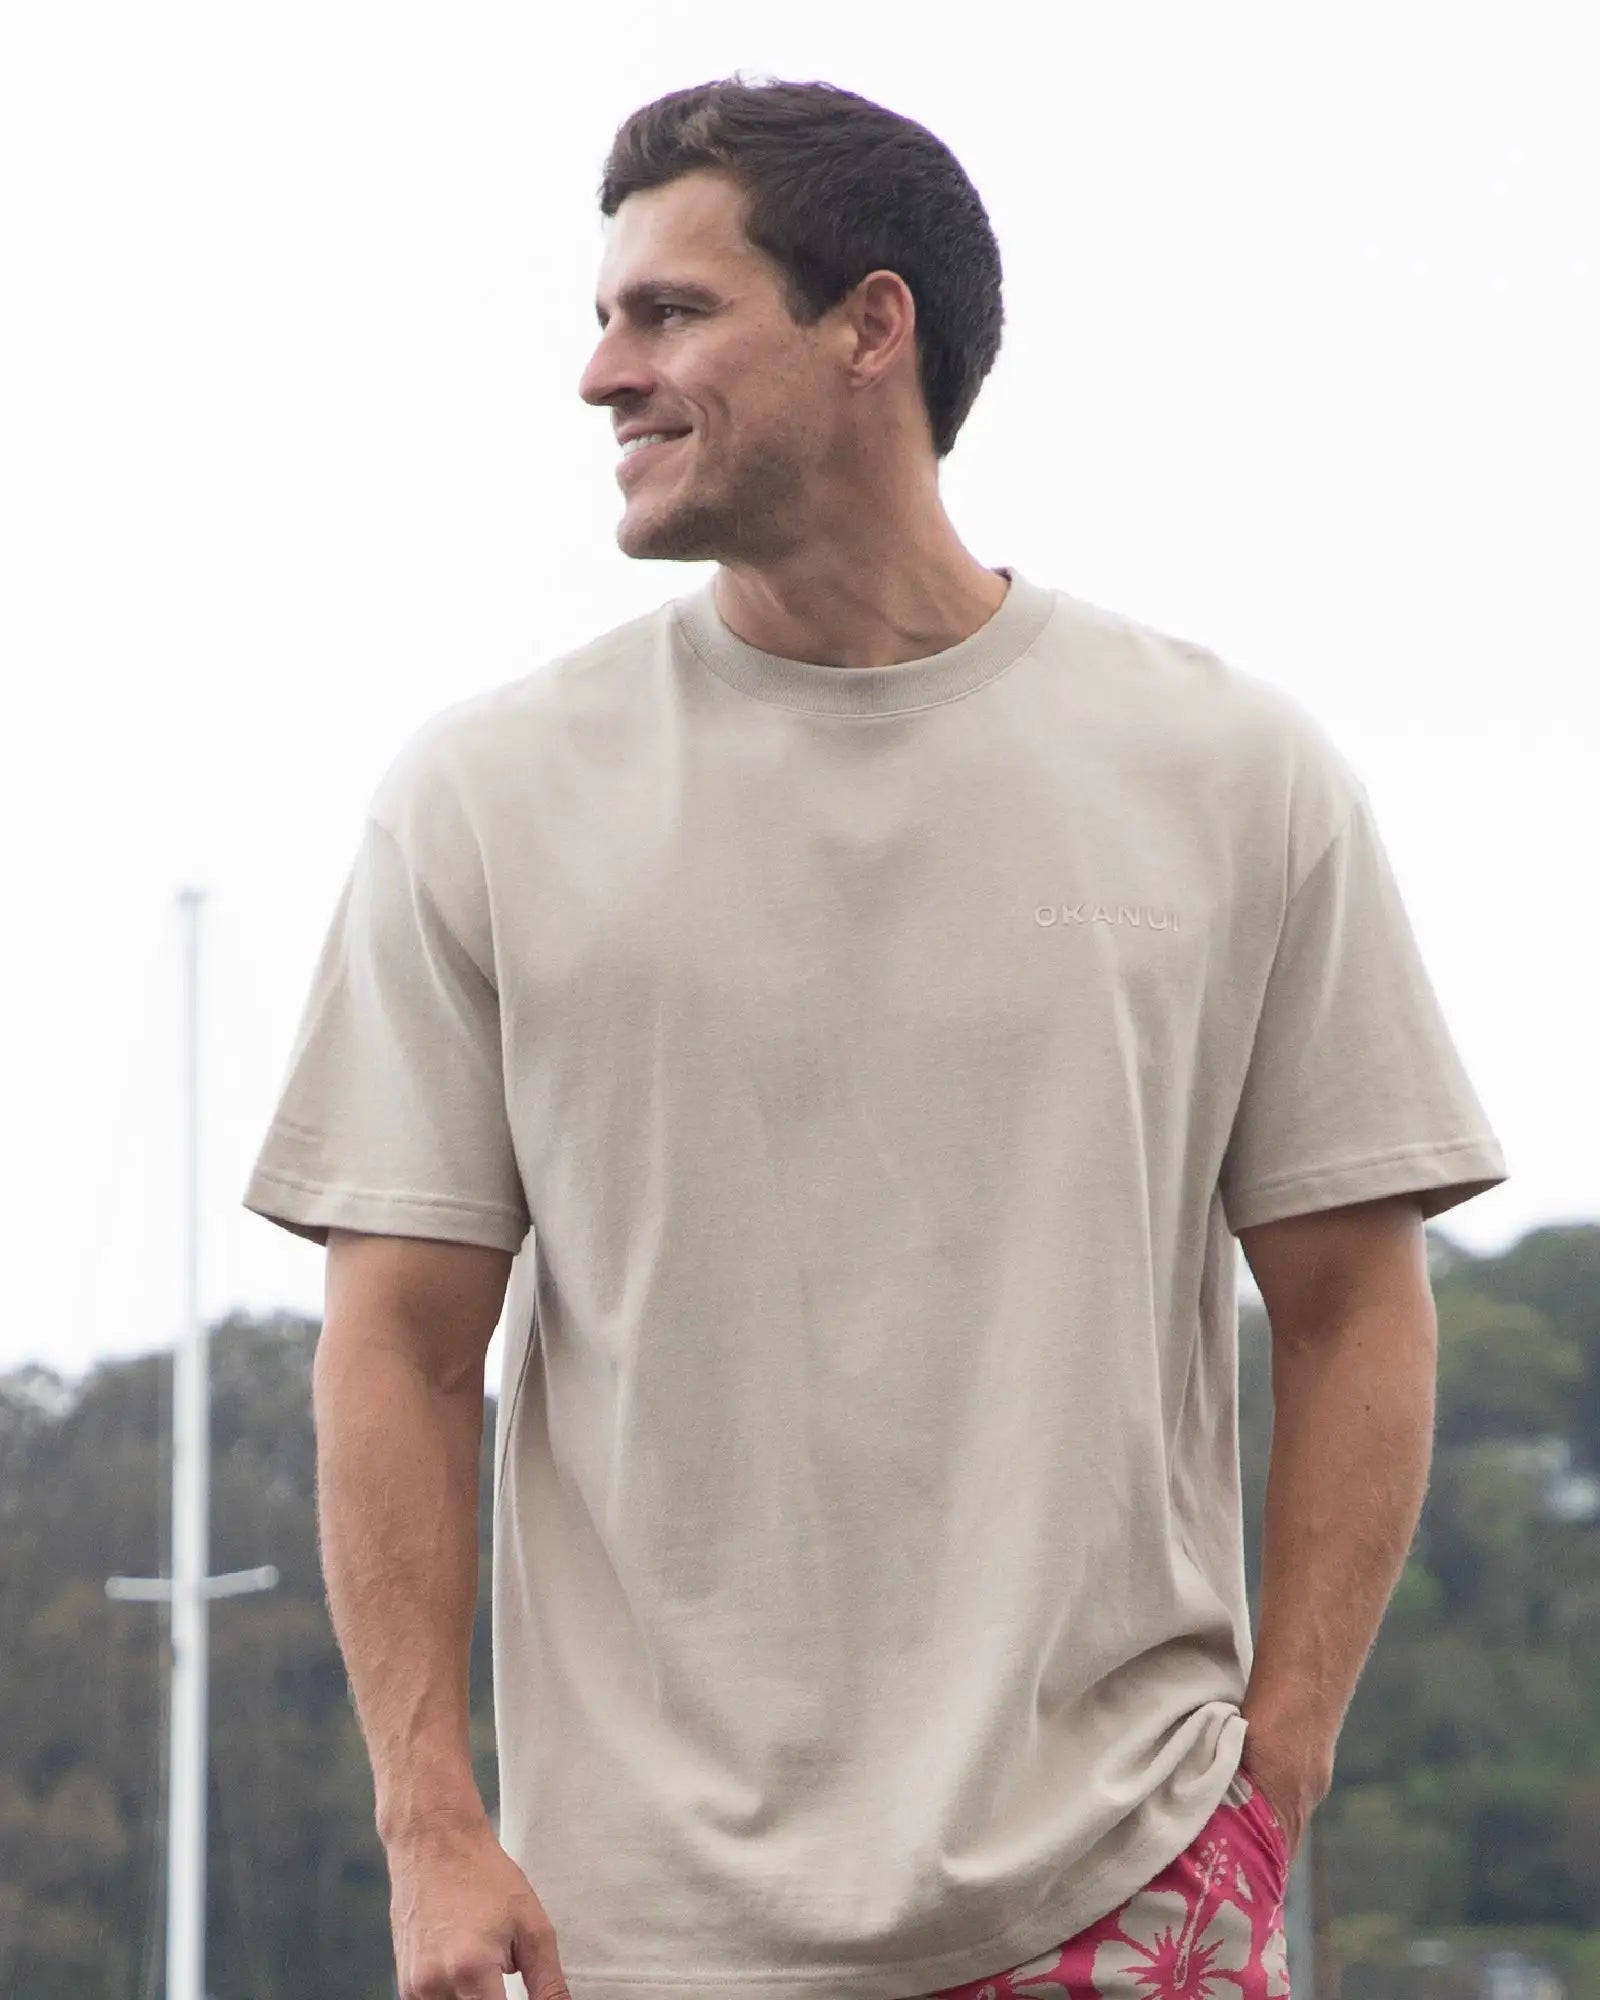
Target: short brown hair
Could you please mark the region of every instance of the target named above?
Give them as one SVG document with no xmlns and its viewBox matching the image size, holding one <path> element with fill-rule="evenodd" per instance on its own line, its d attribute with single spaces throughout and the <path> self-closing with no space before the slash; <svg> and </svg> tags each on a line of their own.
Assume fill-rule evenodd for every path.
<svg viewBox="0 0 1600 2000">
<path fill-rule="evenodd" d="M 601 214 L 611 219 L 627 196 L 708 166 L 726 170 L 747 192 L 746 234 L 783 272 L 786 306 L 797 325 L 812 326 L 874 269 L 891 269 L 904 280 L 915 300 L 920 379 L 937 458 L 947 456 L 1000 349 L 1003 321 L 1000 252 L 983 202 L 952 152 L 924 126 L 857 94 L 823 82 L 747 81 L 738 75 L 672 92 L 634 111 L 617 130 L 598 190 Z"/>
</svg>

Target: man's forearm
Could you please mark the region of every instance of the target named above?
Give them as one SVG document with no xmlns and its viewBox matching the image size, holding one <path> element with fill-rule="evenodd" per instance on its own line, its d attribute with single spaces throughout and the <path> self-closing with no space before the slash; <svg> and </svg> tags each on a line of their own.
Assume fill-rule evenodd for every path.
<svg viewBox="0 0 1600 2000">
<path fill-rule="evenodd" d="M 325 1332 L 314 1362 L 319 1529 L 329 1604 L 373 1770 L 378 1831 L 385 1844 L 433 1816 L 480 1817 L 484 1810 L 471 1767 L 468 1664 L 477 1593 L 479 1457 L 484 1414 L 480 1383 L 450 1390 L 432 1384 L 398 1344 Z"/>
<path fill-rule="evenodd" d="M 1253 1668 L 1242 1707 L 1250 1725 L 1247 1760 L 1258 1741 L 1287 1783 L 1294 1765 L 1315 1797 L 1327 1790 L 1339 1729 L 1417 1528 L 1431 1461 L 1436 1371 L 1436 1324 L 1410 1302 L 1385 1310 L 1369 1307 L 1302 1340 L 1274 1338 L 1273 1379 L 1275 1418 L 1265 1506 L 1260 1617 Z"/>
</svg>

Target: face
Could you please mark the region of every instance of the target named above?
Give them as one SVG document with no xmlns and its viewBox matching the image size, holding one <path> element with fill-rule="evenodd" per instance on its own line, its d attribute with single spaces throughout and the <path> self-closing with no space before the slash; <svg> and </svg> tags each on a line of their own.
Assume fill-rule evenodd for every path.
<svg viewBox="0 0 1600 2000">
<path fill-rule="evenodd" d="M 782 301 L 780 272 L 742 233 L 743 191 L 721 171 L 699 170 L 659 188 L 630 195 L 611 219 L 595 294 L 602 337 L 578 385 L 585 402 L 611 409 L 613 427 L 685 433 L 618 462 L 617 475 L 626 502 L 617 545 L 631 558 L 687 561 L 774 562 L 839 525 L 837 497 L 863 459 L 861 398 L 848 394 L 846 361 L 860 350 L 846 301 L 810 329 L 794 325 Z"/>
</svg>

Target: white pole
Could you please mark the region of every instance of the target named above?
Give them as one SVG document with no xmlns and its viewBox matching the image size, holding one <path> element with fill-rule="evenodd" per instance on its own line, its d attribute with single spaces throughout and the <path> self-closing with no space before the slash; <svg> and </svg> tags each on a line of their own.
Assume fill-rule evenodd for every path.
<svg viewBox="0 0 1600 2000">
<path fill-rule="evenodd" d="M 208 1354 L 198 1297 L 198 1037 L 198 914 L 202 891 L 184 888 L 178 895 L 186 914 L 186 1115 L 185 1316 L 175 1369 L 171 1630 L 172 1652 L 166 2000 L 205 2000 L 204 1963 L 206 1820 L 206 1746 L 208 1607 L 203 1585 L 208 1572 L 209 1404 Z"/>
<path fill-rule="evenodd" d="M 1314 1942 L 1314 1878 L 1317 1864 L 1314 1849 L 1317 1829 L 1314 1820 L 1307 1828 L 1289 1873 L 1284 1909 L 1287 1948 L 1289 1989 L 1295 2000 L 1317 2000 L 1316 1984 L 1317 1970 Z"/>
<path fill-rule="evenodd" d="M 209 1391 L 207 1338 L 201 1310 L 199 1276 L 200 1228 L 199 974 L 198 919 L 203 890 L 185 888 L 178 895 L 186 914 L 186 1087 L 185 1314 L 174 1357 L 171 1578 L 108 1577 L 106 1595 L 122 1601 L 164 1601 L 170 1605 L 170 1724 L 168 1766 L 168 1852 L 165 1991 L 168 2000 L 207 2000 L 205 1982 L 208 1600 L 275 1587 L 279 1575 L 273 1565 L 209 1577 Z"/>
</svg>

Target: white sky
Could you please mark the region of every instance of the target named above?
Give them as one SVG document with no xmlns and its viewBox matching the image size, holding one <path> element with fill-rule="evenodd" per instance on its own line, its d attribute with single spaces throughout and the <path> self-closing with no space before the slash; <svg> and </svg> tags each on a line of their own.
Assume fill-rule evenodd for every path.
<svg viewBox="0 0 1600 2000">
<path fill-rule="evenodd" d="M 972 174 L 1002 243 L 1008 321 L 1003 351 L 942 477 L 947 509 L 973 554 L 1206 644 L 1302 698 L 1364 774 L 1450 1026 L 1508 1156 L 1512 1180 L 1441 1220 L 1472 1249 L 1498 1249 L 1540 1221 L 1600 1217 L 1593 896 L 1600 741 L 1593 586 L 1600 543 L 1600 300 L 1593 203 L 1600 165 L 1584 7 L 1096 5 L 872 8 L 815 0 L 792 29 L 730 0 L 624 6 L 555 23 L 547 7 L 58 5 L 11 11 L 0 37 L 0 528 L 10 573 L 0 603 L 7 694 L 0 834 L 12 858 L 3 1072 L 6 1313 L 0 1367 L 38 1357 L 66 1371 L 170 1342 L 184 1314 L 182 885 L 204 886 L 202 1311 L 322 1308 L 322 1253 L 239 1207 L 371 785 L 423 719 L 705 580 L 711 567 L 629 562 L 613 542 L 621 507 L 608 414 L 579 401 L 602 237 L 594 190 L 615 125 L 654 95 L 736 70 L 844 84 L 930 125 Z"/>
</svg>

